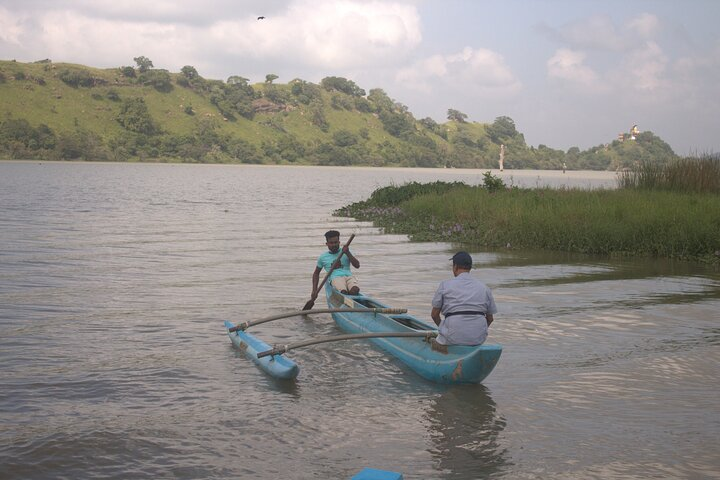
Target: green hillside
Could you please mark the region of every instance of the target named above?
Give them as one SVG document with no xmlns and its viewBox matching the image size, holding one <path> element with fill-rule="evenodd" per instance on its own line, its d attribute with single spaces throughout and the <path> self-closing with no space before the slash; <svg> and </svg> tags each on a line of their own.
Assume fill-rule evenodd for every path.
<svg viewBox="0 0 720 480">
<path fill-rule="evenodd" d="M 569 169 L 612 169 L 626 167 L 643 160 L 663 161 L 676 157 L 668 145 L 650 132 L 640 133 L 634 141 L 614 142 L 581 152 L 577 147 L 564 152 L 543 146 L 529 147 L 510 117 L 500 117 L 487 124 L 467 121 L 467 116 L 458 110 L 448 110 L 448 122 L 439 124 L 429 118 L 419 119 L 377 87 L 367 92 L 350 80 L 340 77 L 326 77 L 318 85 L 297 78 L 285 84 L 275 84 L 276 77 L 269 74 L 266 82 L 252 85 L 244 77 L 232 76 L 225 81 L 205 79 L 190 65 L 176 73 L 154 68 L 149 58 L 137 57 L 137 66 L 101 69 L 46 60 L 33 63 L 0 61 L 0 159 L 72 159 L 122 161 L 169 161 L 215 163 L 239 163 L 497 168 L 501 143 L 506 147 L 504 167 L 559 169 L 565 163 Z"/>
</svg>

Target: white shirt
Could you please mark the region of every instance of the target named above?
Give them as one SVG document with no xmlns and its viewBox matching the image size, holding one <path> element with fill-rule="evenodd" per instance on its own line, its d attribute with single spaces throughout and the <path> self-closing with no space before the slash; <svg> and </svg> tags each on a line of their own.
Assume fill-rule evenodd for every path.
<svg viewBox="0 0 720 480">
<path fill-rule="evenodd" d="M 473 315 L 459 314 L 446 317 L 448 313 L 464 311 L 481 312 L 485 314 L 496 314 L 497 310 L 491 290 L 482 282 L 472 277 L 469 272 L 462 272 L 458 276 L 441 282 L 432 300 L 432 307 L 439 308 L 444 317 L 439 326 L 439 334 L 436 340 L 439 344 L 452 345 L 480 345 L 486 340 L 488 327 L 486 317 L 482 315 Z"/>
</svg>

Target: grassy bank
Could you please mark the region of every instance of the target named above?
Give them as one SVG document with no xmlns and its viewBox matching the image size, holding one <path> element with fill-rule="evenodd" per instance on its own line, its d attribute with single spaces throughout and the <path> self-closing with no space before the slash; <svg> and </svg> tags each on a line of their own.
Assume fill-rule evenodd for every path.
<svg viewBox="0 0 720 480">
<path fill-rule="evenodd" d="M 459 184 L 412 184 L 380 188 L 367 200 L 339 209 L 336 214 L 372 221 L 389 232 L 408 234 L 415 241 L 454 241 L 479 246 L 541 249 L 614 255 L 641 255 L 718 262 L 720 247 L 720 195 L 709 193 L 692 193 L 622 188 L 615 190 L 548 189 L 508 189 L 493 183 L 493 178 L 486 173 L 486 185 L 475 187 Z"/>
</svg>

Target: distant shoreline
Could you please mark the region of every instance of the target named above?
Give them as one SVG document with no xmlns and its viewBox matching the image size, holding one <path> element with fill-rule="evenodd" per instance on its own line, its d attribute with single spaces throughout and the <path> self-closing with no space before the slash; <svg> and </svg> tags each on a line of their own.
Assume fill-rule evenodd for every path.
<svg viewBox="0 0 720 480">
<path fill-rule="evenodd" d="M 567 170 L 563 174 L 563 170 L 540 170 L 506 169 L 502 172 L 498 169 L 485 168 L 481 169 L 445 168 L 365 166 L 292 165 L 225 163 L 190 163 L 168 162 L 133 162 L 111 161 L 53 160 L 32 160 L 0 159 L 0 163 L 25 163 L 80 164 L 105 165 L 154 165 L 206 167 L 232 167 L 255 168 L 312 168 L 336 170 L 380 170 L 401 172 L 406 171 L 411 171 L 459 175 L 481 175 L 489 171 L 494 175 L 504 178 L 515 177 L 535 177 L 540 176 L 548 178 L 580 178 L 592 180 L 614 179 L 617 173 L 613 171 L 591 170 Z"/>
</svg>

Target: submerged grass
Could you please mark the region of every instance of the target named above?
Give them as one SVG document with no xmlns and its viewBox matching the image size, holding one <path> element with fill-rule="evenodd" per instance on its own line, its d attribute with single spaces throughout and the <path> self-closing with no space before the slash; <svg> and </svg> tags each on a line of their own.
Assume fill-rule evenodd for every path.
<svg viewBox="0 0 720 480">
<path fill-rule="evenodd" d="M 661 190 L 624 189 L 612 190 L 550 189 L 504 189 L 493 192 L 483 187 L 472 187 L 462 184 L 448 184 L 444 187 L 412 185 L 384 187 L 384 193 L 338 210 L 338 214 L 371 221 L 391 232 L 408 234 L 415 241 L 453 241 L 490 247 L 533 248 L 614 255 L 635 255 L 704 260 L 718 263 L 720 252 L 720 195 L 709 193 L 691 193 Z"/>
</svg>

